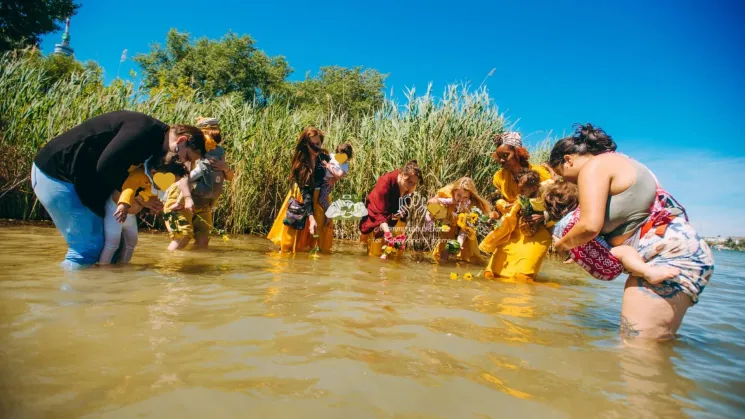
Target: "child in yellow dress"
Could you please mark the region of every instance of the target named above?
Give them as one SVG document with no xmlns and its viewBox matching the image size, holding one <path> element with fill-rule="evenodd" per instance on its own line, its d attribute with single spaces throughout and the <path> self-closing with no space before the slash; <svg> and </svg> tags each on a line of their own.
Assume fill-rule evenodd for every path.
<svg viewBox="0 0 745 419">
<path fill-rule="evenodd" d="M 472 212 L 472 208 L 476 207 L 484 214 L 488 214 L 490 210 L 490 204 L 477 193 L 475 182 L 470 178 L 463 177 L 439 190 L 437 196 L 428 200 L 428 209 L 430 216 L 436 220 L 442 220 L 445 228 L 435 249 L 433 255 L 434 261 L 445 261 L 449 259 L 450 254 L 449 250 L 456 254 L 457 260 L 474 263 L 482 263 L 483 260 L 478 249 L 478 240 L 476 236 L 476 232 L 458 225 L 458 218 Z M 453 240 L 457 241 L 458 245 L 454 245 Z"/>
</svg>

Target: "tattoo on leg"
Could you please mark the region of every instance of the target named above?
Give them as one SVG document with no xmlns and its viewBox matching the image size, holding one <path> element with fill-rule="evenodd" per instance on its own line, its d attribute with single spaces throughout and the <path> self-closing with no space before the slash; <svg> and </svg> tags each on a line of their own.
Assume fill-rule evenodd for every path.
<svg viewBox="0 0 745 419">
<path fill-rule="evenodd" d="M 630 337 L 635 337 L 640 334 L 641 330 L 636 328 L 634 324 L 629 321 L 626 317 L 622 315 L 620 322 L 620 331 L 623 336 Z"/>
</svg>

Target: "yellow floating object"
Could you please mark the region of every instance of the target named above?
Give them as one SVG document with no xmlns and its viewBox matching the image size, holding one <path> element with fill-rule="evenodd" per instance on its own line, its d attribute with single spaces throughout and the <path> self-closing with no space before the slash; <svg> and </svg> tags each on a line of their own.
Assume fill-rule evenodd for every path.
<svg viewBox="0 0 745 419">
<path fill-rule="evenodd" d="M 451 272 L 450 275 L 450 279 L 453 280 L 457 280 L 458 278 L 458 277 L 457 273 L 453 272 Z"/>
<path fill-rule="evenodd" d="M 468 281 L 472 280 L 473 276 L 471 273 L 468 273 L 464 274 L 464 279 L 468 280 Z"/>
</svg>

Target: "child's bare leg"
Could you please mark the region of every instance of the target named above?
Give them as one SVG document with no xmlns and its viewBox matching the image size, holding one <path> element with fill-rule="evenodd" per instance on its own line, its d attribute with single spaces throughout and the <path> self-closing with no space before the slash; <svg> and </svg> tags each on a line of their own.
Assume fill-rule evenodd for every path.
<svg viewBox="0 0 745 419">
<path fill-rule="evenodd" d="M 651 284 L 658 284 L 665 280 L 671 279 L 680 274 L 680 269 L 667 266 L 656 266 L 647 264 L 634 248 L 626 245 L 611 248 L 611 254 L 621 261 L 624 267 L 634 275 L 642 277 Z"/>
<path fill-rule="evenodd" d="M 168 247 L 168 250 L 171 251 L 182 249 L 187 246 L 190 240 L 189 236 L 184 238 L 172 240 Z"/>
</svg>

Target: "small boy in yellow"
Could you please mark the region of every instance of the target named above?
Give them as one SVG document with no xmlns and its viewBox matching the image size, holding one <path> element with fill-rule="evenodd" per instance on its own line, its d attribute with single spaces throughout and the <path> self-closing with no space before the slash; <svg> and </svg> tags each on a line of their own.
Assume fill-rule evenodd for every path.
<svg viewBox="0 0 745 419">
<path fill-rule="evenodd" d="M 107 202 L 105 207 L 104 228 L 105 243 L 104 248 L 99 258 L 99 264 L 110 264 L 123 240 L 124 244 L 117 261 L 124 264 L 130 261 L 137 243 L 137 228 L 136 214 L 143 208 L 133 199 L 137 196 L 147 203 L 153 195 L 157 198 L 159 191 L 162 195 L 162 190 L 171 186 L 177 176 L 183 176 L 186 172 L 182 164 L 178 163 L 173 156 L 169 156 L 155 168 L 150 168 L 150 159 L 145 163 L 145 167 L 131 167 L 129 176 L 122 185 L 121 193 L 115 192 Z"/>
</svg>

